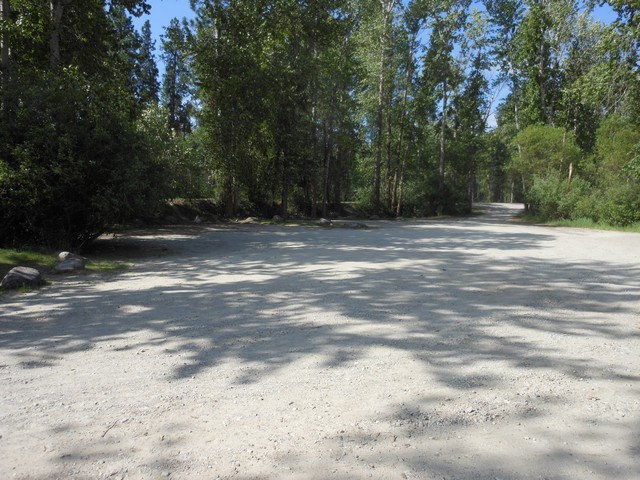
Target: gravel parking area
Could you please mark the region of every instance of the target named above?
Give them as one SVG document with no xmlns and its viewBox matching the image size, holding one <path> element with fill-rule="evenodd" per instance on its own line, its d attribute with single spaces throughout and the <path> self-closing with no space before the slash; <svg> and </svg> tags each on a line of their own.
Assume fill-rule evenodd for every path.
<svg viewBox="0 0 640 480">
<path fill-rule="evenodd" d="M 617 479 L 640 479 L 640 234 L 532 226 L 511 219 L 521 205 L 485 205 L 486 214 L 462 219 L 366 222 L 368 228 L 261 225 L 212 225 L 164 228 L 100 240 L 100 254 L 130 257 L 134 267 L 119 273 L 58 277 L 39 291 L 0 295 L 0 478 L 35 479 L 219 479 Z"/>
</svg>

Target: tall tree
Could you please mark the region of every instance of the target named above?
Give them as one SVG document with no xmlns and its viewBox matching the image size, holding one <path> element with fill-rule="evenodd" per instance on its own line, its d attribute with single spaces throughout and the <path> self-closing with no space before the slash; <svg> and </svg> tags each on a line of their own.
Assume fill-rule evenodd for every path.
<svg viewBox="0 0 640 480">
<path fill-rule="evenodd" d="M 77 248 L 94 238 L 116 222 L 126 221 L 143 210 L 148 211 L 163 192 L 163 166 L 149 155 L 148 140 L 138 129 L 134 93 L 130 87 L 134 75 L 133 64 L 120 57 L 123 39 L 119 32 L 132 33 L 124 16 L 119 23 L 108 11 L 124 8 L 138 15 L 149 6 L 139 1 L 108 2 L 93 0 L 84 2 L 11 0 L 12 13 L 7 24 L 2 24 L 3 40 L 12 74 L 9 79 L 3 76 L 3 101 L 0 117 L 0 222 L 3 226 L 0 235 L 0 244 L 19 245 L 26 243 Z"/>
<path fill-rule="evenodd" d="M 141 32 L 140 45 L 138 54 L 136 74 L 137 78 L 137 95 L 140 102 L 145 106 L 149 106 L 157 103 L 159 94 L 158 71 L 154 56 L 155 46 L 155 42 L 152 38 L 150 21 L 148 19 L 143 25 Z"/>
<path fill-rule="evenodd" d="M 525 6 L 523 0 L 485 0 L 485 7 L 489 15 L 489 19 L 494 28 L 493 33 L 490 38 L 494 57 L 500 74 L 498 82 L 509 81 L 511 102 L 513 109 L 513 117 L 516 131 L 520 130 L 521 79 L 522 69 L 517 47 L 517 33 L 524 17 Z"/>
<path fill-rule="evenodd" d="M 447 157 L 446 147 L 450 113 L 450 98 L 461 83 L 463 73 L 454 57 L 454 48 L 460 40 L 461 29 L 465 23 L 469 1 L 465 0 L 459 2 L 455 0 L 451 2 L 445 1 L 440 6 L 441 10 L 435 14 L 430 23 L 431 31 L 430 42 L 424 58 L 423 80 L 421 88 L 425 89 L 425 94 L 433 99 L 432 101 L 440 103 L 439 107 L 434 107 L 434 111 L 439 109 L 438 160 L 438 185 L 440 200 L 439 211 L 442 212 L 446 195 L 445 180 Z"/>
<path fill-rule="evenodd" d="M 211 162 L 216 171 L 226 215 L 231 216 L 236 212 L 242 190 L 252 183 L 258 168 L 254 161 L 253 147 L 265 148 L 269 141 L 260 135 L 266 125 L 263 100 L 267 98 L 263 88 L 272 81 L 260 63 L 265 30 L 263 13 L 267 6 L 262 2 L 246 2 L 234 1 L 227 4 L 222 2 L 204 2 L 197 4 L 197 33 L 194 44 L 194 72 L 199 89 L 198 95 L 202 105 L 199 121 L 200 126 L 205 130 L 205 143 L 210 153 Z M 278 89 L 278 84 L 272 83 L 274 93 L 286 98 L 292 93 L 289 89 Z M 290 126 L 295 127 L 296 123 L 293 118 Z M 268 59 L 268 49 L 265 53 Z"/>
<path fill-rule="evenodd" d="M 125 10 L 137 16 L 148 12 L 150 8 L 149 4 L 144 0 L 88 0 L 77 6 L 72 0 L 49 0 L 48 24 L 49 62 L 51 69 L 56 70 L 63 59 L 63 55 L 61 42 L 64 43 L 73 38 L 81 42 L 86 39 L 82 34 L 89 36 L 93 33 L 90 28 L 95 25 L 95 21 L 105 17 L 101 14 L 109 5 L 109 9 L 114 11 Z M 86 22 L 83 26 L 77 21 L 79 17 Z"/>
<path fill-rule="evenodd" d="M 166 28 L 162 37 L 162 51 L 161 56 L 165 64 L 165 71 L 162 86 L 162 100 L 168 111 L 168 122 L 170 127 L 178 132 L 187 133 L 191 132 L 191 117 L 193 113 L 193 109 L 190 99 L 190 65 L 189 40 L 191 33 L 186 20 L 180 21 L 175 17 Z"/>
<path fill-rule="evenodd" d="M 527 124 L 552 124 L 554 120 L 552 113 L 552 107 L 550 103 L 553 77 L 551 53 L 550 32 L 553 27 L 553 19 L 548 6 L 550 2 L 542 0 L 533 0 L 529 2 L 528 9 L 518 33 L 518 49 L 525 73 L 522 98 L 523 110 Z"/>
<path fill-rule="evenodd" d="M 397 81 L 397 59 L 393 48 L 399 14 L 400 3 L 394 0 L 370 0 L 359 5 L 360 24 L 357 32 L 358 54 L 362 69 L 359 97 L 362 115 L 366 120 L 371 163 L 370 203 L 375 211 L 381 212 L 387 202 L 383 202 L 382 191 L 383 172 L 387 181 L 390 177 L 384 170 L 383 158 L 390 159 L 391 145 L 391 136 L 393 128 L 391 113 Z"/>
<path fill-rule="evenodd" d="M 470 14 L 465 26 L 460 55 L 462 59 L 461 68 L 465 74 L 465 78 L 458 93 L 453 101 L 454 133 L 457 154 L 456 165 L 462 179 L 466 178 L 467 190 L 466 194 L 467 202 L 467 211 L 471 213 L 476 187 L 476 172 L 484 142 L 484 137 L 490 106 L 488 95 L 489 83 L 484 73 L 490 68 L 487 35 L 488 22 L 484 14 L 474 8 Z"/>
<path fill-rule="evenodd" d="M 640 6 L 637 0 L 632 1 L 618 0 L 608 0 L 607 2 L 613 7 L 618 16 L 616 21 L 614 27 L 621 38 L 618 47 L 621 63 L 625 66 L 628 89 L 626 97 L 626 106 L 631 117 L 637 120 L 640 116 L 640 61 L 638 53 L 640 50 Z"/>
<path fill-rule="evenodd" d="M 138 74 L 139 67 L 138 56 L 141 46 L 141 40 L 139 35 L 136 31 L 131 18 L 124 7 L 120 5 L 112 5 L 109 10 L 109 16 L 112 26 L 112 37 L 117 46 L 111 52 L 113 59 L 113 70 L 118 72 L 130 93 L 132 97 L 137 97 L 139 89 L 138 84 Z M 139 110 L 136 103 L 136 109 Z"/>
</svg>

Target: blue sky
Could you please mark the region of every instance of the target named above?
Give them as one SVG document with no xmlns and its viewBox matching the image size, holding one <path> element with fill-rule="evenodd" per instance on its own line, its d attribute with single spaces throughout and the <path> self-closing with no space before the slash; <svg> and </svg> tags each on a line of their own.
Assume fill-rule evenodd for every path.
<svg viewBox="0 0 640 480">
<path fill-rule="evenodd" d="M 191 9 L 189 0 L 147 0 L 151 7 L 151 11 L 150 15 L 144 15 L 139 18 L 133 18 L 133 22 L 137 30 L 140 31 L 143 24 L 146 20 L 150 20 L 152 35 L 155 40 L 156 54 L 156 58 L 159 55 L 161 46 L 160 36 L 163 34 L 165 29 L 173 18 L 181 19 L 184 17 L 193 19 L 194 13 Z M 162 75 L 164 67 L 157 58 L 159 69 Z"/>
<path fill-rule="evenodd" d="M 182 19 L 183 17 L 192 18 L 194 14 L 190 7 L 190 0 L 149 0 L 148 2 L 151 6 L 151 11 L 150 15 L 145 15 L 139 18 L 134 18 L 134 24 L 139 30 L 145 20 L 149 19 L 151 23 L 153 37 L 158 38 L 164 31 L 164 29 L 169 23 L 172 18 L 177 18 Z M 155 47 L 159 48 L 159 41 Z"/>
</svg>

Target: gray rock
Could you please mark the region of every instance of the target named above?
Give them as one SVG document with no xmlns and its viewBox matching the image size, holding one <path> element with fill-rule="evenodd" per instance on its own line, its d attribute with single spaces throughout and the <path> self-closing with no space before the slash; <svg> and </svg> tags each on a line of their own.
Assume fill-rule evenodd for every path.
<svg viewBox="0 0 640 480">
<path fill-rule="evenodd" d="M 24 287 L 37 287 L 44 283 L 44 281 L 39 271 L 33 268 L 18 266 L 9 271 L 0 284 L 0 288 L 5 289 L 16 289 Z"/>
<path fill-rule="evenodd" d="M 272 219 L 272 221 L 276 222 L 280 222 L 284 221 L 283 217 L 282 217 L 279 215 L 274 215 Z"/>
<path fill-rule="evenodd" d="M 324 218 L 321 218 L 319 221 L 320 224 L 323 225 L 328 225 L 332 224 L 332 221 Z"/>
<path fill-rule="evenodd" d="M 65 261 L 57 263 L 54 268 L 55 273 L 69 273 L 80 270 L 84 270 L 84 265 L 75 260 L 65 260 Z"/>
<path fill-rule="evenodd" d="M 68 252 L 61 252 L 58 256 L 58 262 L 54 268 L 55 273 L 68 273 L 79 270 L 84 270 L 86 262 L 86 258 L 79 255 Z"/>
<path fill-rule="evenodd" d="M 63 261 L 71 259 L 77 259 L 86 262 L 86 258 L 76 254 L 69 252 L 65 251 L 58 253 L 58 261 Z"/>
</svg>

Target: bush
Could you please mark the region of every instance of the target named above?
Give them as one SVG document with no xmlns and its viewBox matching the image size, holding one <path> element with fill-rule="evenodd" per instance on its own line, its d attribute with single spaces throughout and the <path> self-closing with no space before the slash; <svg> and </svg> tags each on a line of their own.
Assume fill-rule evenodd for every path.
<svg viewBox="0 0 640 480">
<path fill-rule="evenodd" d="M 615 226 L 626 226 L 640 221 L 640 132 L 635 124 L 628 118 L 612 115 L 601 126 L 597 132 L 597 158 L 599 166 L 598 173 L 598 185 L 599 189 L 597 199 L 599 220 Z"/>
<path fill-rule="evenodd" d="M 568 132 L 563 129 L 544 125 L 532 125 L 520 132 L 513 141 L 513 154 L 510 165 L 510 170 L 525 182 L 525 190 L 531 188 L 535 178 L 545 178 L 553 176 L 566 179 L 571 163 L 576 167 L 581 157 L 581 153 L 575 142 L 575 138 L 572 132 Z"/>
<path fill-rule="evenodd" d="M 612 115 L 604 121 L 597 131 L 596 150 L 597 159 L 599 166 L 598 177 L 601 185 L 618 185 L 623 182 L 640 179 L 636 174 L 640 174 L 640 169 L 637 158 L 640 154 L 638 150 L 640 142 L 640 130 L 627 118 L 616 115 Z"/>
<path fill-rule="evenodd" d="M 572 220 L 583 217 L 582 212 L 579 213 L 579 206 L 582 199 L 589 198 L 593 189 L 590 183 L 579 177 L 575 177 L 571 183 L 569 191 L 566 191 L 566 180 L 563 180 L 564 188 L 563 193 L 558 202 L 558 218 L 565 219 L 572 219 Z"/>
<path fill-rule="evenodd" d="M 587 202 L 586 199 L 591 199 L 590 192 L 592 188 L 590 184 L 578 177 L 574 178 L 567 192 L 566 180 L 554 177 L 536 177 L 526 200 L 532 205 L 533 212 L 545 220 L 556 220 L 565 219 L 570 220 L 580 218 L 595 218 L 591 215 L 596 208 L 591 201 Z"/>
<path fill-rule="evenodd" d="M 138 122 L 138 130 L 143 136 L 148 145 L 147 152 L 148 156 L 161 166 L 166 175 L 166 179 L 163 186 L 166 190 L 167 197 L 171 199 L 178 198 L 185 198 L 189 199 L 209 197 L 213 196 L 213 190 L 207 170 L 207 165 L 203 148 L 197 133 L 193 133 L 186 137 L 181 133 L 169 129 L 167 124 L 168 110 L 157 106 L 151 106 L 144 110 Z"/>
<path fill-rule="evenodd" d="M 530 203 L 533 213 L 546 220 L 561 218 L 559 215 L 559 206 L 564 188 L 562 180 L 552 177 L 535 177 L 527 196 L 527 202 Z"/>
<path fill-rule="evenodd" d="M 0 120 L 0 188 L 0 244 L 6 246 L 33 244 L 69 248 L 77 248 L 94 239 L 114 224 L 124 222 L 154 207 L 163 195 L 164 167 L 153 160 L 148 141 L 128 116 L 128 98 L 126 93 L 97 86 L 71 70 L 55 76 L 42 74 L 22 79 L 7 93 L 12 100 Z"/>
<path fill-rule="evenodd" d="M 588 219 L 596 223 L 600 222 L 602 214 L 602 207 L 600 195 L 600 192 L 596 190 L 577 199 L 574 210 L 574 214 L 573 218 L 578 219 Z"/>
<path fill-rule="evenodd" d="M 601 211 L 601 220 L 611 225 L 618 226 L 627 226 L 640 221 L 640 189 L 635 186 L 630 184 L 626 184 L 610 190 L 604 199 Z"/>
</svg>

